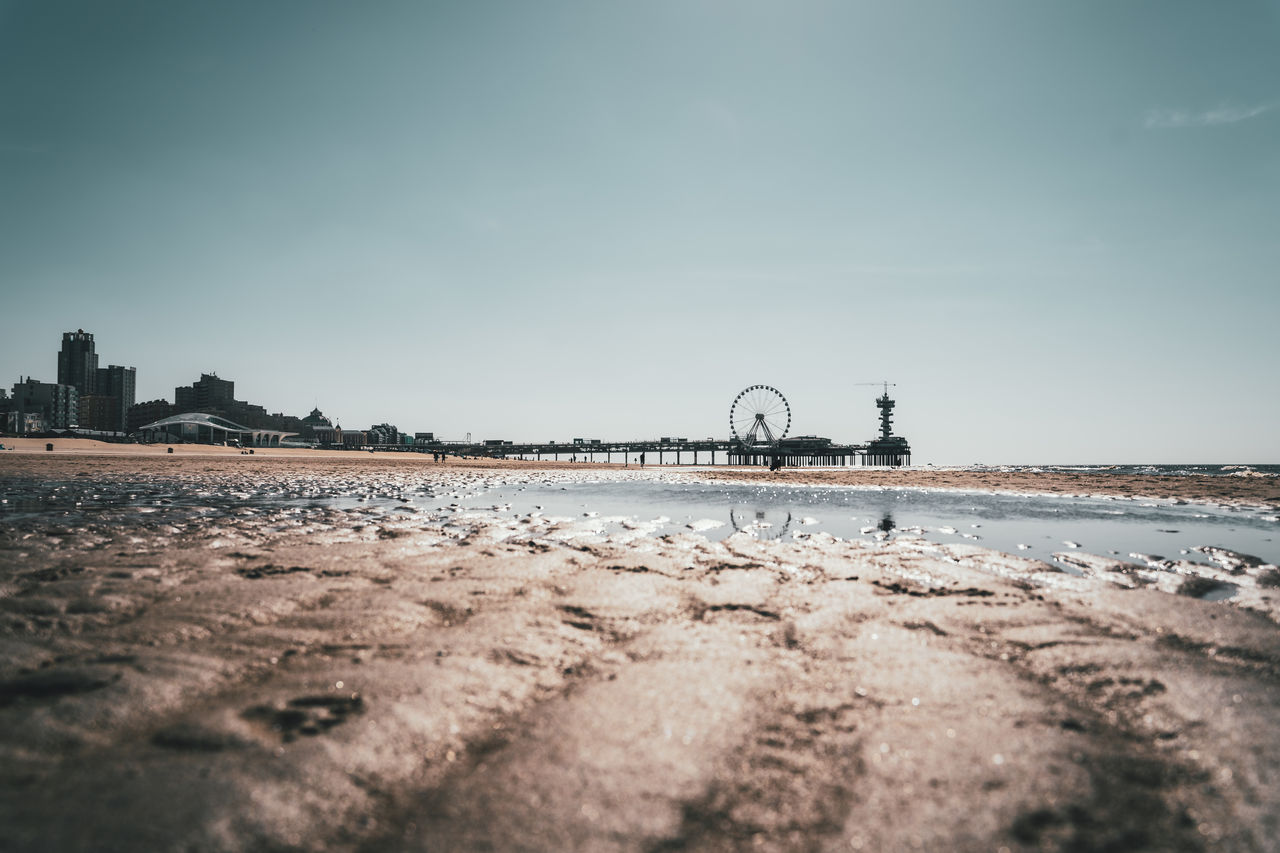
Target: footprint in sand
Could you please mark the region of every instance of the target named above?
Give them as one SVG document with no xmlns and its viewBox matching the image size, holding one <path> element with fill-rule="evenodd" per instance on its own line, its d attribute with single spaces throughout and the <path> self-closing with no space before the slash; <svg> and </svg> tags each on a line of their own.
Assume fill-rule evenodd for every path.
<svg viewBox="0 0 1280 853">
<path fill-rule="evenodd" d="M 291 699 L 286 704 L 260 705 L 249 708 L 241 714 L 244 719 L 265 724 L 273 731 L 280 733 L 284 742 L 291 742 L 300 735 L 311 736 L 320 734 L 347 721 L 349 717 L 362 713 L 364 709 L 363 697 L 353 692 L 349 694 L 304 696 Z"/>
</svg>

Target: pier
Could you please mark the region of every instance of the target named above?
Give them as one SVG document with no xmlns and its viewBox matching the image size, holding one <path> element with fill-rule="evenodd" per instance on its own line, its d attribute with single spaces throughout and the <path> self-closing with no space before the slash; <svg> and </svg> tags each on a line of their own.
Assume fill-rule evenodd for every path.
<svg viewBox="0 0 1280 853">
<path fill-rule="evenodd" d="M 374 431 L 382 440 L 369 441 L 366 433 L 331 430 L 327 446 L 361 450 L 428 453 L 466 457 L 615 463 L 616 456 L 622 464 L 768 466 L 772 468 L 875 466 L 898 467 L 911 464 L 911 449 L 906 439 L 892 434 L 892 414 L 895 403 L 888 395 L 889 382 L 884 382 L 884 394 L 875 402 L 880 411 L 880 436 L 864 444 L 839 444 L 818 435 L 787 436 L 791 425 L 791 406 L 776 387 L 755 384 L 741 391 L 729 406 L 730 437 L 696 439 L 669 436 L 618 441 L 579 437 L 566 441 L 520 442 L 503 439 L 472 441 L 469 432 L 465 441 L 441 439 L 432 433 L 398 434 L 393 427 Z"/>
<path fill-rule="evenodd" d="M 500 439 L 460 442 L 435 439 L 431 434 L 418 434 L 410 445 L 377 445 L 367 448 L 478 457 L 614 463 L 614 456 L 621 456 L 624 464 L 664 465 L 673 464 L 790 467 L 843 467 L 866 465 L 895 467 L 910 465 L 911 449 L 906 439 L 892 434 L 892 414 L 895 403 L 888 395 L 889 382 L 883 382 L 884 394 L 875 401 L 880 411 L 881 435 L 866 444 L 836 444 L 830 439 L 813 435 L 786 437 L 791 425 L 791 406 L 779 390 L 769 385 L 750 385 L 735 397 L 729 409 L 730 439 L 669 437 L 612 442 L 589 438 L 575 438 L 568 442 L 517 442 Z"/>
<path fill-rule="evenodd" d="M 779 464 L 785 467 L 846 467 L 860 465 L 910 465 L 910 449 L 904 445 L 895 453 L 870 453 L 872 445 L 844 445 L 814 436 L 780 440 L 775 446 L 751 446 L 729 439 L 699 439 L 667 438 L 620 441 L 581 440 L 568 442 L 524 443 L 491 440 L 486 442 L 459 442 L 439 441 L 408 447 L 385 447 L 420 452 L 479 457 L 566 461 L 572 459 L 590 462 L 634 461 L 639 454 L 645 454 L 645 465 L 684 464 L 700 465 L 769 466 L 776 456 Z"/>
</svg>

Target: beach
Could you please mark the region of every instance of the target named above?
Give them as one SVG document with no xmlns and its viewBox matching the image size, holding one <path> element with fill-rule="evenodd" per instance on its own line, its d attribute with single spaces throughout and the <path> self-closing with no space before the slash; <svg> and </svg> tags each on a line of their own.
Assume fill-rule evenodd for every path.
<svg viewBox="0 0 1280 853">
<path fill-rule="evenodd" d="M 1202 571 L 1239 587 L 1228 601 L 1200 598 L 1194 565 L 1160 569 L 1098 554 L 1074 570 L 964 542 L 941 543 L 913 535 L 849 541 L 818 533 L 772 541 L 739 532 L 716 541 L 693 533 L 600 532 L 578 519 L 485 507 L 485 489 L 549 482 L 568 490 L 585 477 L 954 490 L 1018 494 L 1107 495 L 1232 506 L 1280 507 L 1276 478 L 1118 476 L 983 470 L 686 469 L 477 459 L 433 462 L 429 455 L 183 446 L 166 448 L 23 440 L 0 454 L 0 487 L 49 482 L 55 508 L 0 515 L 0 850 L 618 850 L 1268 851 L 1280 837 L 1280 575 L 1268 564 L 1225 556 Z M 96 490 L 124 497 L 86 512 Z"/>
</svg>

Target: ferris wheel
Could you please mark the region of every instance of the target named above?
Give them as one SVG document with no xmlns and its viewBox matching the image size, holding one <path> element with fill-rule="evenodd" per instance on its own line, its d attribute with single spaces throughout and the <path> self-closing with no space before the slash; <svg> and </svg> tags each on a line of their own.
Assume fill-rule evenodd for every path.
<svg viewBox="0 0 1280 853">
<path fill-rule="evenodd" d="M 744 532 L 759 539 L 768 540 L 783 538 L 788 532 L 792 522 L 792 515 L 790 511 L 779 509 L 767 509 L 763 510 L 741 506 L 730 507 L 730 522 L 735 531 Z"/>
<path fill-rule="evenodd" d="M 786 435 L 790 427 L 791 415 L 788 402 L 778 389 L 765 385 L 752 385 L 740 392 L 731 404 L 730 413 L 731 436 L 745 445 L 756 446 L 774 445 Z"/>
</svg>

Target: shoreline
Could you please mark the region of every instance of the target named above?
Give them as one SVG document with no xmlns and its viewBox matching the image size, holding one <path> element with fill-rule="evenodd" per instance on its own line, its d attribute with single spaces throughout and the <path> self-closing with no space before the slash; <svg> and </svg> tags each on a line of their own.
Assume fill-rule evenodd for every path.
<svg viewBox="0 0 1280 853">
<path fill-rule="evenodd" d="M 183 459 L 216 460 L 243 464 L 322 463 L 342 462 L 356 468 L 367 467 L 488 470 L 621 470 L 678 473 L 713 482 L 764 484 L 968 490 L 995 493 L 1192 501 L 1226 505 L 1280 508 L 1280 478 L 1270 476 L 1126 474 L 1008 471 L 956 468 L 785 468 L 776 472 L 754 467 L 668 465 L 626 466 L 614 463 L 450 457 L 437 463 L 427 454 L 386 451 L 346 451 L 285 448 L 255 448 L 255 454 L 245 454 L 239 448 L 204 445 L 117 445 L 86 439 L 53 439 L 54 452 L 46 452 L 43 439 L 6 439 L 0 455 L 0 476 L 6 471 L 38 471 L 45 463 L 33 461 L 87 458 L 161 460 L 174 464 Z"/>
</svg>

